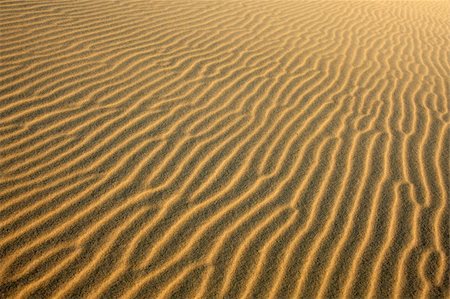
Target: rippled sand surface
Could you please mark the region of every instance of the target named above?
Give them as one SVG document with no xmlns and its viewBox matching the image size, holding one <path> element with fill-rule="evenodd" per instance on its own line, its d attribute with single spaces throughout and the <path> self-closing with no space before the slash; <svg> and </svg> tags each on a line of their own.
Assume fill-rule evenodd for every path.
<svg viewBox="0 0 450 299">
<path fill-rule="evenodd" d="M 68 1 L 0 0 L 0 298 L 321 298 L 444 298 L 450 295 L 449 175 L 450 171 L 450 1 L 308 1 L 276 0 L 207 1 L 97 0 Z"/>
</svg>

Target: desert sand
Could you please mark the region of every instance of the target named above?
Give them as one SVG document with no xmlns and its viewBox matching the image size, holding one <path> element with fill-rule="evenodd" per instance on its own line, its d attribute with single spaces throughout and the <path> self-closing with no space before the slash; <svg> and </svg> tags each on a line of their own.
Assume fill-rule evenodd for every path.
<svg viewBox="0 0 450 299">
<path fill-rule="evenodd" d="M 0 298 L 444 298 L 450 296 L 449 160 L 450 156 L 450 1 L 328 1 L 256 0 L 225 1 L 81 0 L 38 1 L 0 0 Z"/>
</svg>

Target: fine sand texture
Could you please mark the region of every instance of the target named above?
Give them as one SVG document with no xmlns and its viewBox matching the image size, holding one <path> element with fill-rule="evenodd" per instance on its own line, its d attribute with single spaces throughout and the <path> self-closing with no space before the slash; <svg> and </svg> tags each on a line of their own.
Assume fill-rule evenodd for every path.
<svg viewBox="0 0 450 299">
<path fill-rule="evenodd" d="M 393 298 L 448 298 L 450 294 L 450 214 L 449 210 L 450 166 L 450 1 L 438 1 L 164 0 L 0 0 L 0 298 Z"/>
</svg>

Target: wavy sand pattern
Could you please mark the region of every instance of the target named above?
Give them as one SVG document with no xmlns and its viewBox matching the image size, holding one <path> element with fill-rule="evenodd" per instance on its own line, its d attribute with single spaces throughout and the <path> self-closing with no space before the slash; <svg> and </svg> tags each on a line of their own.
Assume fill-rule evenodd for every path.
<svg viewBox="0 0 450 299">
<path fill-rule="evenodd" d="M 0 136 L 0 297 L 16 298 L 79 297 L 200 298 L 323 298 L 349 297 L 443 298 L 450 295 L 449 163 L 450 49 L 450 1 L 299 1 L 271 0 L 215 1 L 89 0 L 31 1 L 1 0 Z"/>
</svg>

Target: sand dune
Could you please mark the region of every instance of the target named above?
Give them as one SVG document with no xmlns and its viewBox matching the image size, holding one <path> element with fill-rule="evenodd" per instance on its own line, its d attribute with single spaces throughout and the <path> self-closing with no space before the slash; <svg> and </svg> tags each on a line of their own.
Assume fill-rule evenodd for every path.
<svg viewBox="0 0 450 299">
<path fill-rule="evenodd" d="M 0 0 L 0 297 L 11 298 L 119 298 L 338 298 L 442 298 L 450 296 L 449 128 L 450 84 L 450 1 L 309 1 L 273 0 L 214 1 L 91 0 L 31 1 Z"/>
</svg>

